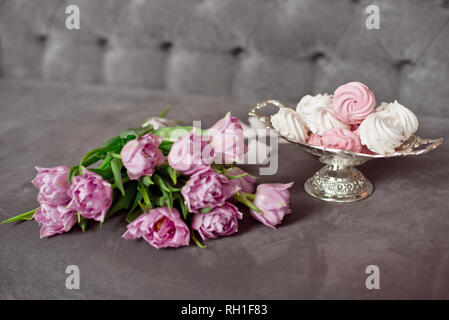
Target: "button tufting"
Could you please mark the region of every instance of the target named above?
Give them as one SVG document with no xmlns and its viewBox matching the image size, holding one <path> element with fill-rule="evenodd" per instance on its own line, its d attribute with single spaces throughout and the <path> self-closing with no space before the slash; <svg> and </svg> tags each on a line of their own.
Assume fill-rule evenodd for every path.
<svg viewBox="0 0 449 320">
<path fill-rule="evenodd" d="M 193 0 L 187 1 L 165 0 L 143 0 L 129 1 L 129 9 L 118 0 L 104 7 L 87 1 L 85 5 L 84 25 L 87 29 L 65 33 L 65 15 L 59 16 L 59 6 L 50 4 L 62 0 L 46 0 L 47 4 L 35 13 L 31 12 L 34 7 L 11 11 L 11 16 L 0 13 L 0 25 L 10 26 L 0 30 L 2 38 L 31 42 L 29 46 L 37 49 L 24 55 L 25 46 L 11 45 L 0 48 L 1 77 L 17 76 L 21 77 L 32 76 L 81 82 L 98 82 L 104 80 L 115 85 L 161 88 L 165 86 L 168 91 L 216 95 L 258 100 L 264 97 L 280 97 L 288 102 L 313 91 L 325 91 L 348 79 L 369 80 L 369 85 L 376 88 L 376 94 L 384 100 L 398 95 L 420 103 L 426 100 L 421 96 L 429 87 L 438 92 L 431 95 L 432 101 L 444 102 L 448 95 L 443 86 L 435 85 L 449 82 L 447 54 L 449 50 L 447 16 L 449 9 L 449 0 L 420 1 L 412 0 L 383 6 L 384 1 L 371 1 L 381 6 L 381 34 L 365 29 L 366 19 L 365 6 L 372 2 L 364 0 L 347 0 L 335 3 L 329 0 L 318 1 L 302 0 L 255 0 L 247 1 Z M 26 26 L 21 24 L 32 15 L 35 19 L 31 32 L 21 32 Z M 401 76 L 404 80 L 397 86 L 397 81 Z M 421 27 L 413 29 L 413 21 Z M 56 17 L 54 24 L 48 17 Z M 2 12 L 4 0 L 0 0 Z"/>
<path fill-rule="evenodd" d="M 311 60 L 315 62 L 321 59 L 325 58 L 326 55 L 322 52 L 314 52 L 310 57 Z"/>
<path fill-rule="evenodd" d="M 230 54 L 234 56 L 238 56 L 244 53 L 246 51 L 243 48 L 239 47 L 235 47 L 230 50 Z"/>
<path fill-rule="evenodd" d="M 44 34 L 39 34 L 38 36 L 37 34 L 37 38 L 36 36 L 38 42 L 41 43 L 45 43 L 48 39 L 48 35 Z"/>
<path fill-rule="evenodd" d="M 412 66 L 413 64 L 413 62 L 407 59 L 401 59 L 403 60 L 396 61 L 394 64 L 394 66 L 398 69 L 402 69 L 408 66 Z"/>
<path fill-rule="evenodd" d="M 164 51 L 168 51 L 169 50 L 173 47 L 173 43 L 172 43 L 168 41 L 164 41 L 166 42 L 162 42 L 160 45 L 160 49 Z"/>
<path fill-rule="evenodd" d="M 104 37 L 99 37 L 97 40 L 97 42 L 98 46 L 103 48 L 107 46 L 108 42 L 108 39 Z"/>
</svg>

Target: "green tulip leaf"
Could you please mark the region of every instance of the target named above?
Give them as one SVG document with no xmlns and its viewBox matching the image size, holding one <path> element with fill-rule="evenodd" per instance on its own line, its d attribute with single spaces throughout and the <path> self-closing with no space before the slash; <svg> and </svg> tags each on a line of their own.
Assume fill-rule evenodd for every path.
<svg viewBox="0 0 449 320">
<path fill-rule="evenodd" d="M 210 212 L 213 208 L 209 207 L 207 208 L 202 208 L 200 211 L 201 213 L 206 214 Z"/>
<path fill-rule="evenodd" d="M 123 184 L 121 172 L 122 166 L 123 166 L 121 161 L 119 159 L 115 158 L 114 157 L 111 161 L 111 167 L 115 182 L 116 185 L 122 194 L 122 196 L 125 196 L 125 192 Z"/>
<path fill-rule="evenodd" d="M 134 210 L 128 213 L 125 219 L 126 221 L 126 222 L 130 223 L 136 219 L 137 218 L 145 212 L 139 207 Z"/>
<path fill-rule="evenodd" d="M 180 192 L 181 190 L 181 188 L 177 187 L 174 186 L 168 178 L 166 179 L 167 178 L 162 178 L 164 183 L 167 188 L 168 188 L 169 192 Z"/>
<path fill-rule="evenodd" d="M 102 144 L 101 147 L 105 147 L 120 146 L 121 148 L 122 144 L 122 138 L 120 136 L 116 136 L 109 139 Z"/>
<path fill-rule="evenodd" d="M 136 128 L 131 128 L 125 129 L 121 131 L 120 132 L 119 136 L 126 141 L 136 139 L 152 131 L 153 127 L 152 125 L 148 125 L 148 126 Z"/>
<path fill-rule="evenodd" d="M 33 219 L 35 212 L 39 209 L 37 208 L 21 214 L 20 214 L 5 220 L 0 223 L 0 224 L 4 224 L 9 223 L 20 221 L 29 221 Z"/>
<path fill-rule="evenodd" d="M 151 209 L 152 205 L 149 193 L 147 188 L 142 181 L 142 178 L 140 179 L 139 180 L 137 189 L 141 194 L 144 201 L 144 206 Z"/>
<path fill-rule="evenodd" d="M 112 170 L 112 166 L 111 166 L 104 169 L 93 168 L 89 168 L 89 171 L 91 171 L 98 174 L 99 175 L 105 180 L 107 180 L 111 179 L 114 175 Z"/>
<path fill-rule="evenodd" d="M 168 192 L 163 189 L 160 189 L 163 195 L 163 198 L 166 206 L 168 207 L 171 212 L 173 208 L 173 196 L 171 192 Z"/>
<path fill-rule="evenodd" d="M 167 185 L 162 177 L 156 174 L 153 174 L 153 178 L 155 183 L 164 191 L 169 192 L 171 191 Z"/>
<path fill-rule="evenodd" d="M 163 207 L 166 203 L 164 196 L 165 195 L 160 195 L 160 196 L 153 194 L 152 195 L 152 200 L 155 205 L 155 207 Z"/>
<path fill-rule="evenodd" d="M 180 196 L 179 198 L 178 196 L 178 201 L 181 208 L 182 213 L 184 220 L 186 220 L 188 216 L 189 212 L 187 207 L 184 202 L 184 200 L 182 196 Z"/>
<path fill-rule="evenodd" d="M 103 161 L 98 167 L 97 169 L 102 170 L 103 170 L 110 167 L 110 163 L 113 158 L 111 154 L 109 153 L 108 153 Z"/>
<path fill-rule="evenodd" d="M 77 174 L 79 169 L 79 165 L 78 165 L 71 167 L 69 171 L 68 178 L 68 184 L 71 184 L 73 177 Z"/>
<path fill-rule="evenodd" d="M 128 213 L 128 214 L 134 211 L 138 206 L 139 201 L 143 200 L 142 199 L 142 194 L 141 192 L 137 190 L 137 192 L 135 196 L 134 201 Z"/>
<path fill-rule="evenodd" d="M 175 142 L 181 138 L 189 133 L 193 128 L 193 126 L 174 126 L 172 127 L 165 127 L 157 129 L 152 132 L 154 135 L 162 137 L 164 141 L 173 142 Z M 202 129 L 201 132 L 203 132 Z"/>
<path fill-rule="evenodd" d="M 88 219 L 85 218 L 81 216 L 79 216 L 79 220 L 78 224 L 81 228 L 83 233 L 84 232 L 85 232 L 87 228 L 88 223 Z"/>
<path fill-rule="evenodd" d="M 112 206 L 108 211 L 106 214 L 105 218 L 102 223 L 105 221 L 118 211 L 130 208 L 134 201 L 136 196 L 137 191 L 135 182 L 130 182 L 126 187 L 125 192 L 125 196 L 121 196 Z M 134 209 L 130 211 L 132 211 L 136 208 L 132 208 Z"/>
<path fill-rule="evenodd" d="M 154 183 L 151 178 L 152 177 L 146 176 L 144 176 L 142 180 L 143 184 L 148 187 L 151 185 L 155 184 Z"/>
<path fill-rule="evenodd" d="M 167 156 L 169 153 L 172 147 L 174 142 L 170 141 L 162 141 L 160 145 L 159 144 L 159 149 L 161 150 L 163 154 Z"/>
<path fill-rule="evenodd" d="M 168 170 L 167 168 L 171 181 L 172 179 L 173 184 L 176 185 L 177 183 L 177 178 L 180 174 L 179 172 L 174 169 L 170 167 L 168 167 Z"/>
</svg>

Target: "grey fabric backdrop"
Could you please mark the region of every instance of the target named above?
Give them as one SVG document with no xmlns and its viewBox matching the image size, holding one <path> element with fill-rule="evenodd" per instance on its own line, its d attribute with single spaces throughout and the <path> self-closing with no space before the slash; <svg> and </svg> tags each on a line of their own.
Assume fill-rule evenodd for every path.
<svg viewBox="0 0 449 320">
<path fill-rule="evenodd" d="M 175 93 L 189 93 L 231 97 L 252 102 L 267 98 L 278 98 L 287 102 L 296 102 L 304 94 L 325 91 L 332 92 L 339 84 L 356 79 L 366 83 L 375 91 L 378 101 L 397 99 L 419 113 L 449 116 L 449 109 L 446 104 L 449 99 L 449 6 L 446 0 L 351 1 L 316 0 L 109 0 L 0 0 L 0 27 L 2 76 L 7 77 L 51 80 L 61 82 L 89 83 L 168 90 Z M 68 32 L 65 27 L 65 9 L 68 4 L 79 5 L 81 12 L 81 30 Z M 365 29 L 365 7 L 375 3 L 380 9 L 380 30 Z"/>
<path fill-rule="evenodd" d="M 0 0 L 0 165 L 0 221 L 35 206 L 36 191 L 30 183 L 36 166 L 70 165 L 83 154 L 123 128 L 137 125 L 147 116 L 155 114 L 168 104 L 174 106 L 174 112 L 187 121 L 202 119 L 204 127 L 210 125 L 228 110 L 244 120 L 251 103 L 271 97 L 294 103 L 304 94 L 328 91 L 347 81 L 360 80 L 372 87 L 378 101 L 397 99 L 420 115 L 419 134 L 426 137 L 448 137 L 449 11 L 448 1 L 430 0 L 365 1 L 295 0 L 70 0 Z M 306 195 L 302 183 L 320 167 L 319 162 L 292 145 L 280 145 L 280 167 L 277 176 L 261 177 L 260 182 L 296 181 L 292 191 L 292 213 L 276 232 L 247 217 L 242 221 L 240 234 L 208 242 L 208 250 L 193 247 L 176 250 L 155 250 L 143 241 L 126 241 L 120 238 L 127 225 L 120 217 L 113 218 L 101 229 L 92 226 L 85 235 L 77 228 L 65 235 L 39 241 L 37 223 L 31 222 L 0 226 L 0 298 L 340 298 L 449 298 L 449 247 L 448 243 L 449 151 L 446 143 L 437 150 L 424 156 L 368 162 L 360 168 L 375 185 L 374 195 L 359 203 L 338 205 L 321 202 Z M 77 3 L 81 9 L 81 31 L 68 31 L 64 28 L 65 6 Z M 65 288 L 65 267 L 70 264 L 79 265 L 81 272 L 81 289 L 73 292 Z M 365 267 L 372 263 L 381 268 L 381 290 L 366 290 L 365 285 Z M 373 3 L 379 5 L 381 30 L 368 30 L 364 27 L 366 6 Z M 257 174 L 257 167 L 247 167 L 251 172 Z"/>
<path fill-rule="evenodd" d="M 66 234 L 39 240 L 39 227 L 34 221 L 0 226 L 0 298 L 14 299 L 21 298 L 43 299 L 82 298 L 233 299 L 359 298 L 376 299 L 404 298 L 449 299 L 449 220 L 448 215 L 449 147 L 445 143 L 436 151 L 422 156 L 371 161 L 359 167 L 376 186 L 374 194 L 366 200 L 351 204 L 335 204 L 322 202 L 307 195 L 303 188 L 304 181 L 323 165 L 294 145 L 281 144 L 279 170 L 275 176 L 261 176 L 258 183 L 295 181 L 291 198 L 292 213 L 276 231 L 264 226 L 246 214 L 236 235 L 208 241 L 208 248 L 155 249 L 142 240 L 125 240 L 120 237 L 127 229 L 122 214 L 112 218 L 100 229 L 98 224 L 91 225 L 85 234 L 78 227 Z M 102 88 L 0 81 L 0 161 L 2 165 L 0 189 L 0 220 L 34 207 L 37 191 L 29 182 L 35 173 L 34 165 L 49 166 L 74 163 L 83 154 L 123 128 L 132 126 L 169 104 L 187 119 L 201 118 L 205 127 L 209 126 L 228 109 L 241 118 L 245 116 L 247 104 L 221 99 L 174 95 L 136 90 L 120 91 Z M 419 135 L 432 137 L 449 135 L 446 119 L 421 116 Z M 69 290 L 65 288 L 66 267 L 73 264 L 80 267 L 81 290 Z M 365 267 L 373 264 L 380 268 L 380 290 L 367 290 L 365 286 Z M 258 175 L 257 166 L 246 166 L 251 173 Z"/>
</svg>

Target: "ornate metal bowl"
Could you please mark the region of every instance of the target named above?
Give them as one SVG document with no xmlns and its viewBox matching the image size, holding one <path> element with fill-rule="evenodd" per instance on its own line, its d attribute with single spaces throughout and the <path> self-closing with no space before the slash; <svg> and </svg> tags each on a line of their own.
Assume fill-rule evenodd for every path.
<svg viewBox="0 0 449 320">
<path fill-rule="evenodd" d="M 371 195 L 374 190 L 373 184 L 358 170 L 354 167 L 362 164 L 371 159 L 388 158 L 401 156 L 418 155 L 426 153 L 435 149 L 443 143 L 443 138 L 435 139 L 426 139 L 416 136 L 412 136 L 392 153 L 386 155 L 358 153 L 337 149 L 322 147 L 293 141 L 288 138 L 281 135 L 272 126 L 270 116 L 258 114 L 259 110 L 268 106 L 273 105 L 279 108 L 288 107 L 277 100 L 268 100 L 256 105 L 249 113 L 249 115 L 256 118 L 261 121 L 269 128 L 274 130 L 284 139 L 303 148 L 307 152 L 319 157 L 319 161 L 326 165 L 305 182 L 304 186 L 307 193 L 314 197 L 325 201 L 340 202 L 352 202 L 364 199 Z"/>
</svg>

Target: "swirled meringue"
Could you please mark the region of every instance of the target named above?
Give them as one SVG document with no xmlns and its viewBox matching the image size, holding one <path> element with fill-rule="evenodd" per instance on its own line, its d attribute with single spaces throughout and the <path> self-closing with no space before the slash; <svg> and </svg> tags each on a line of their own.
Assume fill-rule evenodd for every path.
<svg viewBox="0 0 449 320">
<path fill-rule="evenodd" d="M 416 115 L 410 110 L 404 106 L 400 104 L 396 99 L 393 103 L 381 102 L 381 106 L 376 109 L 376 112 L 382 111 L 383 112 L 391 112 L 392 116 L 396 118 L 398 122 L 398 125 L 402 130 L 405 140 L 406 140 L 413 134 L 417 131 L 418 127 L 418 121 Z"/>
<path fill-rule="evenodd" d="M 271 122 L 273 127 L 281 136 L 293 141 L 303 143 L 307 141 L 308 135 L 308 129 L 305 123 L 302 119 L 299 114 L 292 109 L 288 108 L 280 108 L 277 114 L 271 116 Z"/>
<path fill-rule="evenodd" d="M 304 96 L 299 102 L 296 109 L 297 113 L 302 117 L 311 131 L 321 136 L 326 130 L 334 128 L 341 128 L 350 129 L 349 125 L 344 123 L 337 118 L 332 107 L 332 97 L 326 93 L 322 94 L 318 94 L 314 96 L 308 95 Z"/>
<path fill-rule="evenodd" d="M 334 91 L 332 105 L 333 109 L 337 117 L 342 121 L 350 125 L 360 124 L 366 117 L 374 111 L 376 101 L 373 92 L 364 84 L 360 82 L 350 82 L 340 86 Z"/>
<path fill-rule="evenodd" d="M 407 108 L 395 101 L 394 103 L 383 103 L 381 107 L 377 108 L 375 112 L 367 117 L 361 124 L 358 130 L 362 144 L 366 145 L 370 150 L 376 153 L 383 154 L 393 153 L 404 141 L 408 140 L 413 133 L 418 129 L 418 122 L 416 116 Z"/>
<path fill-rule="evenodd" d="M 321 139 L 322 146 L 336 149 L 340 149 L 355 152 L 361 152 L 362 147 L 359 136 L 353 132 L 349 130 L 340 128 L 333 128 L 325 131 Z"/>
</svg>

